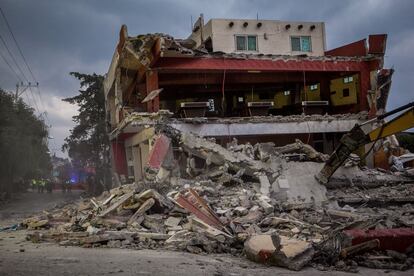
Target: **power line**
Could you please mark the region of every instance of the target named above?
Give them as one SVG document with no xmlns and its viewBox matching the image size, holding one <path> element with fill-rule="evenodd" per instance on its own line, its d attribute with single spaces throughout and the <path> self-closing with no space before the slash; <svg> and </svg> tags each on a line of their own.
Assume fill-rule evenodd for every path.
<svg viewBox="0 0 414 276">
<path fill-rule="evenodd" d="M 3 18 L 6 23 L 8 29 L 16 45 L 19 52 L 22 57 L 24 62 L 34 81 L 37 82 L 37 81 L 31 69 L 26 60 L 25 56 L 24 56 L 22 51 L 16 39 L 9 23 L 1 7 L 0 8 L 0 13 L 1 13 Z"/>
<path fill-rule="evenodd" d="M 24 79 L 28 82 L 29 82 L 27 78 L 22 70 L 18 64 L 13 54 L 8 47 L 6 42 L 0 33 L 0 39 L 5 47 L 11 58 L 16 66 L 18 70 L 22 75 Z"/>
<path fill-rule="evenodd" d="M 0 8 L 0 12 L 5 22 L 7 27 L 22 58 L 22 59 L 35 83 L 39 83 L 38 82 L 31 69 L 27 61 L 19 44 L 12 30 L 11 26 L 8 21 L 6 16 L 1 7 Z M 43 103 L 43 100 L 41 94 L 40 89 L 37 85 L 37 89 L 36 91 L 39 97 L 40 103 L 42 107 L 42 109 L 46 111 L 46 109 Z M 48 119 L 47 117 L 46 115 L 46 119 Z M 27 80 L 26 76 L 25 79 Z"/>
<path fill-rule="evenodd" d="M 36 111 L 40 114 L 40 112 L 34 96 L 34 94 L 30 86 L 29 89 L 29 90 L 33 99 L 33 100 L 35 107 Z"/>
<path fill-rule="evenodd" d="M 26 99 L 30 107 L 32 104 L 28 94 L 27 93 L 23 95 L 26 96 Z"/>
<path fill-rule="evenodd" d="M 22 82 L 22 80 L 15 70 L 14 69 L 7 60 L 1 51 L 0 50 L 0 55 L 5 62 L 13 73 L 14 73 L 16 78 L 17 78 L 18 81 Z"/>
<path fill-rule="evenodd" d="M 15 37 L 11 27 L 1 7 L 0 8 L 0 12 L 14 41 L 19 52 L 28 70 L 35 83 L 39 84 L 31 69 L 16 38 Z M 40 102 L 44 111 L 44 116 L 47 122 L 50 126 L 51 128 L 51 124 L 49 119 L 47 115 L 46 109 L 43 103 L 43 101 L 40 90 L 38 85 L 36 87 Z M 33 100 L 35 106 L 38 112 L 39 113 L 40 113 L 35 99 L 34 94 L 31 88 L 29 87 Z M 25 76 L 21 70 L 20 70 L 25 79 L 27 80 L 26 76 Z M 16 62 L 17 67 L 20 68 L 17 64 Z M 52 142 L 55 143 L 54 139 Z"/>
<path fill-rule="evenodd" d="M 5 14 L 0 6 L 0 12 L 6 24 L 8 30 L 19 52 L 26 67 L 35 83 L 39 83 L 38 82 L 31 69 L 27 61 L 19 44 L 5 15 Z M 12 57 L 15 62 L 16 66 L 17 66 L 27 82 L 29 82 L 23 72 L 18 65 L 16 61 L 10 51 L 9 49 L 8 51 Z M 40 90 L 37 85 L 37 91 L 40 101 L 41 104 L 44 110 L 46 110 L 45 109 L 41 95 Z M 31 91 L 33 100 L 36 106 L 37 106 L 34 94 L 32 90 L 29 91 Z M 3 43 L 6 47 L 8 50 L 8 48 L 3 38 L 2 39 Z M 38 113 L 39 111 L 37 107 Z"/>
<path fill-rule="evenodd" d="M 16 39 L 9 23 L 3 11 L 0 6 L 0 12 L 6 24 L 11 36 L 12 37 L 17 48 L 27 68 L 35 83 L 38 83 L 29 65 L 28 64 L 26 59 L 21 49 L 19 44 Z M 17 61 L 7 45 L 6 41 L 3 38 L 0 33 L 0 39 L 1 39 L 9 54 L 13 60 L 16 66 L 17 67 L 24 78 L 29 84 L 30 86 L 30 82 L 18 64 Z M 39 111 L 33 91 L 30 89 L 32 95 L 33 101 L 36 107 L 37 112 L 40 112 Z M 40 101 L 43 108 L 44 109 L 43 103 L 40 95 L 40 91 L 38 87 L 38 92 Z"/>
</svg>

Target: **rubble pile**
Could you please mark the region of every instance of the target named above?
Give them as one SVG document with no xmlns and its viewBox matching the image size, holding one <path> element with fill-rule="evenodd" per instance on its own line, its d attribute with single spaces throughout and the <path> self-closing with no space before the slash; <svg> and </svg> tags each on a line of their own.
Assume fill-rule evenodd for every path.
<svg viewBox="0 0 414 276">
<path fill-rule="evenodd" d="M 380 233 L 374 231 L 412 228 L 414 219 L 414 210 L 411 197 L 414 185 L 405 183 L 406 179 L 396 178 L 392 185 L 387 184 L 386 173 L 353 168 L 359 181 L 365 178 L 376 179 L 377 185 L 363 188 L 360 184 L 339 188 L 335 186 L 326 188 L 315 180 L 314 176 L 321 168 L 327 157 L 300 141 L 283 147 L 275 147 L 272 143 L 239 145 L 235 140 L 225 148 L 211 140 L 188 133 L 178 133 L 173 130 L 164 130 L 159 139 L 164 148 L 155 158 L 150 157 L 150 164 L 145 181 L 120 186 L 102 194 L 97 198 L 83 199 L 76 203 L 38 215 L 22 222 L 27 228 L 35 230 L 27 235 L 32 242 L 53 241 L 63 246 L 141 248 L 162 248 L 185 251 L 198 254 L 213 253 L 228 253 L 238 256 L 244 255 L 251 260 L 298 270 L 309 264 L 319 269 L 335 269 L 356 271 L 358 265 L 382 268 L 409 269 L 414 261 L 409 244 L 394 251 L 387 243 L 387 236 L 399 236 L 392 233 Z M 166 137 L 179 144 L 180 157 L 172 158 L 171 144 Z M 371 239 L 365 240 L 352 231 L 374 230 Z M 334 178 L 341 180 L 345 172 L 343 168 Z M 414 233 L 405 231 L 405 244 Z M 406 199 L 386 201 L 392 196 Z M 352 183 L 354 175 L 347 175 L 346 179 Z"/>
</svg>

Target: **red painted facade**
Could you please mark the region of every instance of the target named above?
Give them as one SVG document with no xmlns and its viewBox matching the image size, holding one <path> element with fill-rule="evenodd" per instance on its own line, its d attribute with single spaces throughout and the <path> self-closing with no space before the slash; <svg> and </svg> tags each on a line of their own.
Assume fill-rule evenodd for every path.
<svg viewBox="0 0 414 276">
<path fill-rule="evenodd" d="M 158 169 L 160 168 L 168 153 L 171 145 L 170 139 L 166 136 L 162 134 L 157 138 L 153 147 L 149 155 L 148 163 L 149 167 Z"/>
<path fill-rule="evenodd" d="M 367 52 L 366 43 L 366 39 L 362 39 L 362 40 L 351 43 L 331 50 L 325 52 L 325 55 L 330 56 L 366 56 Z"/>
<path fill-rule="evenodd" d="M 288 72 L 297 71 L 325 72 L 329 71 L 334 72 L 359 72 L 366 66 L 364 61 L 334 60 L 320 60 L 304 59 L 292 60 L 280 59 L 276 60 L 256 59 L 241 59 L 219 58 L 160 58 L 154 67 L 158 70 L 168 69 L 181 70 L 226 70 L 226 72 L 237 71 L 268 71 L 279 72 L 284 71 Z"/>
<path fill-rule="evenodd" d="M 370 35 L 369 38 L 368 42 L 369 44 L 369 48 L 368 53 L 373 54 L 378 54 L 382 55 L 385 54 L 386 46 L 387 35 L 385 34 L 381 34 L 377 35 Z"/>
<path fill-rule="evenodd" d="M 115 172 L 119 175 L 128 175 L 127 162 L 127 160 L 125 150 L 124 143 L 117 140 L 114 140 L 111 142 L 112 146 L 112 151 L 114 163 L 114 168 Z"/>
</svg>

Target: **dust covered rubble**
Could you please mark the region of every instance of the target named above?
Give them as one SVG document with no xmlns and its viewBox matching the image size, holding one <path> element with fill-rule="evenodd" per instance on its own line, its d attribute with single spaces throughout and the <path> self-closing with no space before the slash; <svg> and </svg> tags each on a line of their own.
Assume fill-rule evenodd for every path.
<svg viewBox="0 0 414 276">
<path fill-rule="evenodd" d="M 252 145 L 248 144 L 241 145 L 234 141 L 225 148 L 208 139 L 185 133 L 173 134 L 168 136 L 177 141 L 181 150 L 181 165 L 161 167 L 159 171 L 149 170 L 147 180 L 117 187 L 95 198 L 85 199 L 25 220 L 21 223 L 30 229 L 27 239 L 34 242 L 53 241 L 65 246 L 165 249 L 185 251 L 198 254 L 229 253 L 238 256 L 246 256 L 252 260 L 297 270 L 309 264 L 319 269 L 333 269 L 356 271 L 358 265 L 372 265 L 372 254 L 382 254 L 368 252 L 366 259 L 361 255 L 341 257 L 343 231 L 347 229 L 371 229 L 412 227 L 414 209 L 410 202 L 396 208 L 382 205 L 380 210 L 365 205 L 351 206 L 335 199 L 346 197 L 338 187 L 328 190 L 314 179 L 313 175 L 319 171 L 327 157 L 299 141 L 281 148 L 269 143 Z M 385 257 L 391 268 L 406 269 L 412 265 L 412 253 L 406 253 L 399 261 Z M 168 170 L 167 177 L 152 177 L 161 170 Z M 380 185 L 372 193 L 386 192 L 388 186 Z M 405 183 L 392 186 L 400 192 Z M 352 186 L 355 195 L 359 186 Z M 381 263 L 381 269 L 388 263 Z"/>
</svg>

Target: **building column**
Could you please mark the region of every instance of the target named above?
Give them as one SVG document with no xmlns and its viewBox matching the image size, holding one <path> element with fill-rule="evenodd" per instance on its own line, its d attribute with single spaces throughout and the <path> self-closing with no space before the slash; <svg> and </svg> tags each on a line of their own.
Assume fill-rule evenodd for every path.
<svg viewBox="0 0 414 276">
<path fill-rule="evenodd" d="M 138 145 L 132 147 L 133 165 L 134 173 L 134 177 L 136 181 L 141 180 L 143 179 L 142 162 L 141 157 L 141 153 L 140 146 Z"/>
<path fill-rule="evenodd" d="M 359 74 L 360 87 L 358 88 L 360 89 L 359 94 L 359 111 L 369 111 L 368 101 L 367 100 L 368 90 L 370 90 L 370 81 L 371 83 L 370 76 L 370 72 L 368 67 L 366 67 L 361 70 Z"/>
<path fill-rule="evenodd" d="M 324 76 L 320 81 L 320 99 L 326 101 L 330 102 L 330 80 L 328 77 Z"/>
<path fill-rule="evenodd" d="M 158 72 L 153 70 L 146 72 L 146 94 L 147 96 L 150 92 L 159 88 L 158 83 Z M 152 100 L 147 102 L 147 111 L 150 112 L 157 112 L 159 109 L 159 95 Z"/>
</svg>

